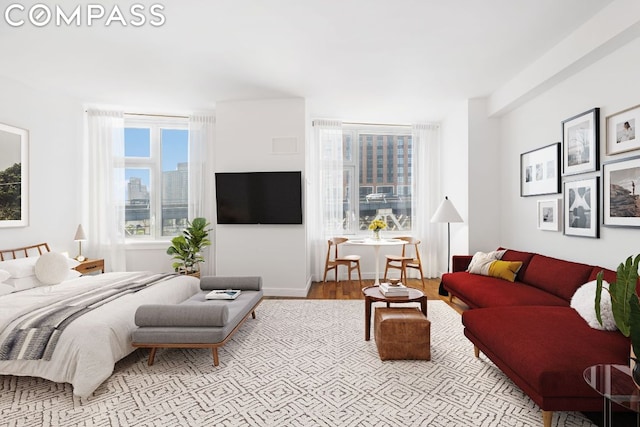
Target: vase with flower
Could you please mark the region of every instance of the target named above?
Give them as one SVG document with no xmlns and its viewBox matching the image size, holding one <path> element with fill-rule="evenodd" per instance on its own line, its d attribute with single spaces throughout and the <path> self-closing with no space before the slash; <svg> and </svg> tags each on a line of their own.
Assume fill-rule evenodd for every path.
<svg viewBox="0 0 640 427">
<path fill-rule="evenodd" d="M 369 229 L 373 231 L 374 239 L 376 240 L 381 240 L 380 233 L 381 230 L 386 228 L 387 226 L 386 222 L 380 219 L 374 219 L 369 225 Z"/>
</svg>

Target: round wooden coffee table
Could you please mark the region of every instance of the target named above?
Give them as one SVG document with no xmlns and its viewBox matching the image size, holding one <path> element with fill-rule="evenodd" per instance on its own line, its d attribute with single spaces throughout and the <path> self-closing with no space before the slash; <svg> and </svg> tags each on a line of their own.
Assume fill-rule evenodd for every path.
<svg viewBox="0 0 640 427">
<path fill-rule="evenodd" d="M 380 290 L 379 286 L 370 286 L 362 289 L 362 292 L 365 298 L 365 340 L 370 341 L 371 313 L 371 307 L 374 302 L 385 302 L 389 308 L 390 303 L 402 303 L 419 302 L 421 306 L 421 310 L 424 315 L 427 316 L 427 298 L 422 291 L 412 288 L 408 288 L 409 292 L 408 297 L 385 297 Z"/>
</svg>

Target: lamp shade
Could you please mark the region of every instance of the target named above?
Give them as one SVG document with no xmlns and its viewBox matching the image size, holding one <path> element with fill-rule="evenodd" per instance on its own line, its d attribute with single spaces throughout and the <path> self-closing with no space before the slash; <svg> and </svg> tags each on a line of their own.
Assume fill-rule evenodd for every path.
<svg viewBox="0 0 640 427">
<path fill-rule="evenodd" d="M 446 196 L 431 219 L 431 223 L 452 223 L 463 222 L 463 220 L 451 201 Z"/>
<path fill-rule="evenodd" d="M 84 230 L 81 224 L 79 224 L 74 239 L 74 241 L 83 241 L 87 240 Z"/>
</svg>

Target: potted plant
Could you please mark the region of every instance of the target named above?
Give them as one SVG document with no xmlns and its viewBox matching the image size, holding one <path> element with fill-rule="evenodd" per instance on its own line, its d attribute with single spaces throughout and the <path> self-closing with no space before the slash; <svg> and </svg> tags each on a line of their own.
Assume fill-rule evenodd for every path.
<svg viewBox="0 0 640 427">
<path fill-rule="evenodd" d="M 632 376 L 637 386 L 640 387 L 640 364 L 638 364 L 635 355 L 640 355 L 640 304 L 636 289 L 638 278 L 638 267 L 640 263 L 640 254 L 634 258 L 630 256 L 625 261 L 618 266 L 616 274 L 616 281 L 609 284 L 609 288 L 603 287 L 603 272 L 598 273 L 595 301 L 596 318 L 602 325 L 601 310 L 601 296 L 603 288 L 607 290 L 611 298 L 611 307 L 614 320 L 617 327 L 623 335 L 630 338 L 631 342 L 631 362 Z"/>
<path fill-rule="evenodd" d="M 167 250 L 167 254 L 172 256 L 174 261 L 172 266 L 176 272 L 189 275 L 199 275 L 199 263 L 206 261 L 201 253 L 202 248 L 213 244 L 208 238 L 208 234 L 211 229 L 207 228 L 210 224 L 206 219 L 200 218 L 194 218 L 191 222 L 187 221 L 187 226 L 183 231 L 181 235 L 174 237 L 171 241 L 172 245 Z"/>
</svg>

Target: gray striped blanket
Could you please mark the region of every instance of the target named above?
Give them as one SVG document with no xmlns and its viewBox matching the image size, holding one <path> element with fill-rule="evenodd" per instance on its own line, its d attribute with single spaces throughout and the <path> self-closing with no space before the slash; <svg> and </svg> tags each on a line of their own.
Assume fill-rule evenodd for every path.
<svg viewBox="0 0 640 427">
<path fill-rule="evenodd" d="M 13 328 L 0 345 L 0 360 L 50 360 L 59 338 L 63 331 L 70 323 L 84 314 L 108 303 L 124 295 L 134 293 L 175 276 L 172 272 L 171 274 L 145 274 L 128 281 L 96 288 L 89 288 L 84 292 L 65 298 L 47 306 L 36 309 L 28 313 L 23 314 L 7 324 L 0 334 L 4 335 L 7 328 Z"/>
</svg>

